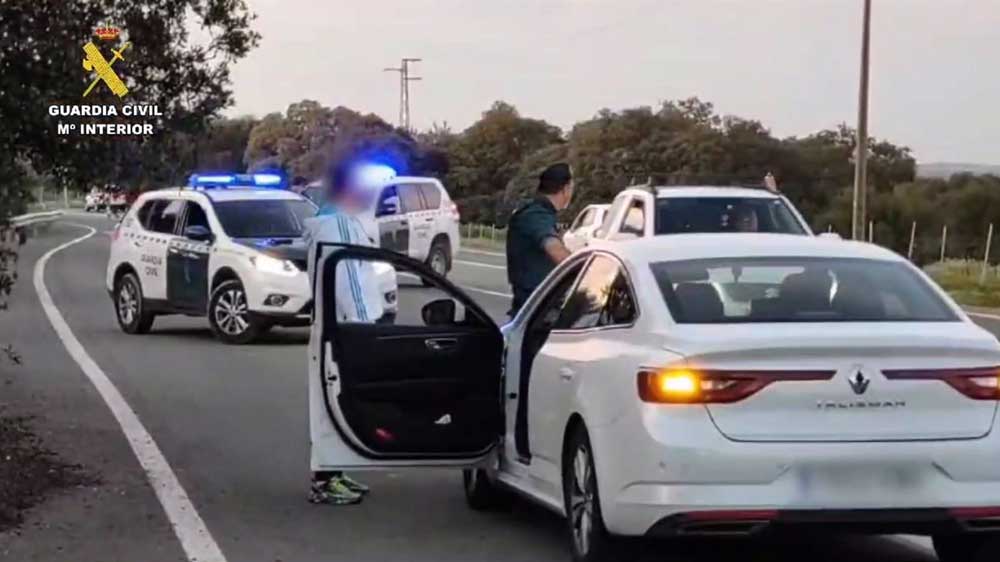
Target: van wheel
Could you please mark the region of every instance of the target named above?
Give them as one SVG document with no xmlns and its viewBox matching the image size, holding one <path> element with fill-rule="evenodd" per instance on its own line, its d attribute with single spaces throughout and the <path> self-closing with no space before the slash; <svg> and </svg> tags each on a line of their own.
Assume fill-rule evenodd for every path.
<svg viewBox="0 0 1000 562">
<path fill-rule="evenodd" d="M 992 562 L 1000 558 L 1000 537 L 996 534 L 958 534 L 956 535 L 937 535 L 933 537 L 933 546 L 940 562 Z"/>
<path fill-rule="evenodd" d="M 134 273 L 127 273 L 118 280 L 115 286 L 115 295 L 114 300 L 116 311 L 116 316 L 120 327 L 126 334 L 145 334 L 150 330 L 156 315 L 148 311 L 144 301 L 143 294 L 140 281 Z"/>
<path fill-rule="evenodd" d="M 446 240 L 439 238 L 433 242 L 426 259 L 426 263 L 434 272 L 442 277 L 446 277 L 450 268 L 451 262 L 450 248 Z M 431 285 L 424 280 L 425 287 Z"/>
<path fill-rule="evenodd" d="M 617 562 L 624 559 L 621 542 L 610 534 L 605 527 L 599 499 L 593 452 L 585 426 L 580 425 L 570 435 L 564 454 L 562 476 L 563 480 L 564 502 L 573 562 Z"/>
<path fill-rule="evenodd" d="M 237 280 L 230 280 L 222 283 L 215 289 L 210 300 L 208 314 L 211 327 L 216 337 L 224 343 L 236 345 L 243 345 L 251 342 L 260 334 L 261 326 L 249 311 L 246 292 L 241 282 Z"/>
<path fill-rule="evenodd" d="M 508 504 L 508 495 L 492 479 L 486 469 L 464 469 L 463 474 L 463 484 L 466 501 L 470 508 L 476 511 L 489 511 L 504 507 Z"/>
</svg>

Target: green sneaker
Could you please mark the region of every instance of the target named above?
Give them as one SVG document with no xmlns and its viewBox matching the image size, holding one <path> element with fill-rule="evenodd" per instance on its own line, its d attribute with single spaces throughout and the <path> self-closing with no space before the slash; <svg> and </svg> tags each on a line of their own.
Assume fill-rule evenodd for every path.
<svg viewBox="0 0 1000 562">
<path fill-rule="evenodd" d="M 339 476 L 340 482 L 353 492 L 364 495 L 369 493 L 370 489 L 367 485 L 353 479 L 345 474 Z"/>
<path fill-rule="evenodd" d="M 317 504 L 342 505 L 357 504 L 361 502 L 363 497 L 360 493 L 352 491 L 349 487 L 344 484 L 338 476 L 327 481 L 314 482 L 311 488 L 309 496 L 309 502 Z"/>
</svg>

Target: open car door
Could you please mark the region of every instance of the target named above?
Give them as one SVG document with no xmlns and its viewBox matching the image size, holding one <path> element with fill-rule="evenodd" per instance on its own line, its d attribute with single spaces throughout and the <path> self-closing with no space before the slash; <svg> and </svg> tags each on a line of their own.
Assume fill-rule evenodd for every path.
<svg viewBox="0 0 1000 562">
<path fill-rule="evenodd" d="M 503 335 L 487 313 L 463 292 L 421 262 L 388 250 L 320 243 L 317 247 L 313 280 L 315 311 L 310 358 L 310 409 L 321 405 L 325 419 L 316 420 L 317 412 L 311 412 L 314 470 L 411 466 L 477 466 L 493 452 L 503 431 L 502 377 Z M 362 293 L 366 288 L 375 262 L 389 262 L 397 272 L 396 315 L 360 321 L 340 308 L 351 299 L 336 299 L 333 288 L 339 285 Z M 337 282 L 339 275 L 355 279 L 358 283 Z M 329 430 L 316 432 L 317 422 Z"/>
</svg>

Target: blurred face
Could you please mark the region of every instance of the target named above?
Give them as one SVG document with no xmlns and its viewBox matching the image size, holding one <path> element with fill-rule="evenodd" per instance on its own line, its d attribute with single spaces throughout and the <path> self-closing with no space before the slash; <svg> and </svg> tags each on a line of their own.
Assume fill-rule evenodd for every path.
<svg viewBox="0 0 1000 562">
<path fill-rule="evenodd" d="M 557 210 L 562 210 L 567 208 L 571 204 L 574 188 L 574 184 L 571 179 L 566 185 L 553 199 Z"/>
</svg>

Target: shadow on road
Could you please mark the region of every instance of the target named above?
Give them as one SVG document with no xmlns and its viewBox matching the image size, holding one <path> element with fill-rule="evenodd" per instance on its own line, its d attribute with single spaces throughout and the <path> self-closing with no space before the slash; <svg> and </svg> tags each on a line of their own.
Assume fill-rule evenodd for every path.
<svg viewBox="0 0 1000 562">
<path fill-rule="evenodd" d="M 307 345 L 309 340 L 309 329 L 285 329 L 275 328 L 256 339 L 250 346 L 278 346 Z M 158 328 L 154 327 L 147 336 L 160 337 L 169 337 L 217 343 L 219 345 L 226 345 L 217 340 L 209 328 L 170 327 Z"/>
<path fill-rule="evenodd" d="M 917 562 L 936 562 L 936 557 L 930 552 L 901 538 L 878 536 L 840 535 L 794 535 L 786 533 L 759 539 L 726 539 L 669 541 L 661 540 L 635 540 L 626 545 L 627 557 L 622 559 L 632 562 L 806 562 Z M 549 535 L 562 541 L 568 541 L 564 520 L 545 509 L 520 499 L 515 499 L 509 511 L 493 514 L 498 525 L 529 528 L 536 533 Z"/>
</svg>

